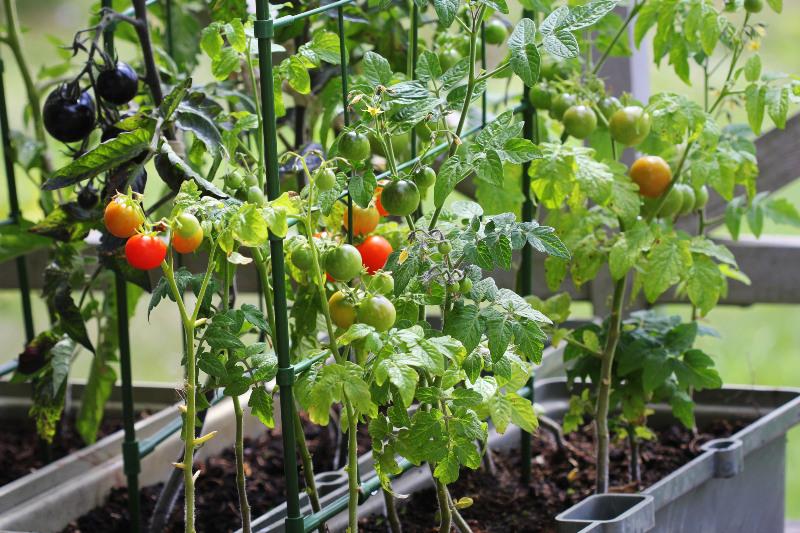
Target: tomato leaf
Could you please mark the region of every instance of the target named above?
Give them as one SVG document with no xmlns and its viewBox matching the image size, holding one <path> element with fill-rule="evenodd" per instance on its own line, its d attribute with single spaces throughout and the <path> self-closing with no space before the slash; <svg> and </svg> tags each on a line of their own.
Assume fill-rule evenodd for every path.
<svg viewBox="0 0 800 533">
<path fill-rule="evenodd" d="M 511 54 L 510 63 L 512 71 L 520 77 L 525 85 L 530 86 L 534 85 L 538 80 L 541 60 L 535 40 L 536 36 L 536 27 L 535 22 L 524 17 L 516 26 L 508 40 L 508 46 Z"/>
</svg>

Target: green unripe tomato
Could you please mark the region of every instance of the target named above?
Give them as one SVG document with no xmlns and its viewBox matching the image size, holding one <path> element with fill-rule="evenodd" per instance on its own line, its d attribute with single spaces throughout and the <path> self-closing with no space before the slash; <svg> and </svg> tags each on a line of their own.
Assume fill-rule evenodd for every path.
<svg viewBox="0 0 800 533">
<path fill-rule="evenodd" d="M 396 318 L 396 311 L 394 305 L 384 296 L 378 295 L 365 298 L 359 305 L 357 315 L 359 322 L 373 327 L 379 332 L 383 332 L 388 330 L 394 325 Z"/>
<path fill-rule="evenodd" d="M 247 202 L 260 206 L 265 205 L 266 200 L 263 192 L 259 186 L 256 185 L 248 187 L 246 196 Z"/>
<path fill-rule="evenodd" d="M 244 183 L 247 188 L 260 185 L 258 179 L 256 175 L 252 173 L 249 173 L 244 175 Z"/>
<path fill-rule="evenodd" d="M 357 249 L 353 246 L 348 244 L 344 244 L 329 251 L 325 257 L 325 269 L 330 276 L 339 281 L 347 282 L 359 275 L 362 269 L 362 262 L 361 255 Z"/>
<path fill-rule="evenodd" d="M 229 173 L 224 176 L 224 183 L 227 188 L 231 191 L 235 191 L 239 189 L 244 185 L 245 179 L 240 173 L 234 171 Z"/>
<path fill-rule="evenodd" d="M 744 6 L 745 10 L 749 13 L 759 13 L 763 8 L 763 0 L 744 0 Z"/>
<path fill-rule="evenodd" d="M 622 105 L 618 98 L 613 96 L 609 96 L 602 99 L 598 104 L 599 109 L 607 121 L 609 121 L 615 112 L 622 108 Z"/>
<path fill-rule="evenodd" d="M 308 271 L 312 268 L 313 262 L 312 252 L 310 247 L 308 244 L 304 244 L 294 249 L 291 254 L 291 263 L 301 271 Z"/>
<path fill-rule="evenodd" d="M 661 218 L 671 218 L 679 214 L 683 205 L 684 197 L 680 190 L 674 186 L 667 194 L 667 196 L 657 216 Z"/>
<path fill-rule="evenodd" d="M 369 139 L 366 135 L 353 131 L 348 131 L 340 138 L 338 147 L 340 155 L 352 162 L 357 162 L 366 160 L 371 154 L 371 149 Z"/>
<path fill-rule="evenodd" d="M 650 131 L 651 125 L 651 117 L 644 109 L 638 106 L 628 106 L 616 111 L 611 117 L 609 124 L 609 128 L 612 138 L 616 141 L 626 146 L 634 146 L 640 144 L 646 138 Z"/>
<path fill-rule="evenodd" d="M 552 95 L 547 85 L 539 83 L 529 89 L 529 101 L 534 108 L 538 110 L 549 110 L 552 104 Z"/>
<path fill-rule="evenodd" d="M 595 113 L 590 107 L 583 105 L 575 105 L 567 109 L 563 116 L 563 123 L 568 134 L 578 139 L 584 139 L 588 137 L 593 133 L 597 126 L 597 119 Z"/>
<path fill-rule="evenodd" d="M 458 293 L 460 290 L 460 283 L 458 282 L 448 283 L 447 288 L 448 292 L 453 293 Z"/>
<path fill-rule="evenodd" d="M 465 294 L 470 292 L 473 286 L 473 282 L 470 278 L 466 277 L 461 280 L 460 285 L 460 291 Z"/>
<path fill-rule="evenodd" d="M 438 130 L 438 123 L 435 121 L 422 121 L 415 126 L 415 132 L 418 138 L 426 141 L 430 139 L 433 133 Z"/>
<path fill-rule="evenodd" d="M 708 188 L 704 185 L 700 186 L 702 187 L 695 189 L 695 204 L 693 209 L 696 211 L 703 209 L 707 205 L 709 198 L 709 192 Z"/>
<path fill-rule="evenodd" d="M 503 44 L 507 36 L 507 29 L 504 23 L 496 18 L 492 18 L 485 24 L 484 31 L 485 39 L 488 44 L 495 45 Z"/>
<path fill-rule="evenodd" d="M 690 185 L 683 183 L 679 183 L 674 186 L 674 188 L 679 190 L 682 196 L 683 200 L 680 212 L 681 215 L 685 215 L 690 213 L 694 210 L 694 206 L 696 202 L 696 195 L 694 189 Z"/>
<path fill-rule="evenodd" d="M 320 168 L 314 174 L 314 182 L 317 188 L 321 191 L 327 191 L 333 188 L 336 184 L 336 176 L 334 170 L 330 168 Z"/>
<path fill-rule="evenodd" d="M 461 56 L 458 51 L 454 48 L 447 48 L 439 53 L 439 61 L 443 72 L 445 72 L 451 68 L 460 60 L 461 60 Z"/>
<path fill-rule="evenodd" d="M 439 252 L 443 255 L 445 255 L 449 254 L 452 250 L 452 246 L 449 242 L 445 241 L 439 243 L 437 247 Z"/>
<path fill-rule="evenodd" d="M 384 209 L 391 215 L 400 216 L 404 216 L 412 214 L 417 208 L 420 202 L 420 193 L 418 188 L 411 180 L 401 179 L 388 183 L 383 189 L 381 193 L 381 203 Z"/>
<path fill-rule="evenodd" d="M 550 112 L 551 117 L 557 120 L 562 120 L 567 109 L 577 104 L 577 100 L 576 96 L 568 93 L 561 93 L 553 96 Z"/>
<path fill-rule="evenodd" d="M 371 278 L 367 286 L 368 290 L 374 293 L 389 296 L 393 294 L 394 290 L 394 278 L 389 273 L 382 271 L 377 271 Z"/>
<path fill-rule="evenodd" d="M 415 171 L 412 177 L 414 182 L 421 191 L 424 191 L 435 184 L 436 178 L 436 173 L 432 167 L 426 165 L 426 166 L 421 167 Z"/>
</svg>

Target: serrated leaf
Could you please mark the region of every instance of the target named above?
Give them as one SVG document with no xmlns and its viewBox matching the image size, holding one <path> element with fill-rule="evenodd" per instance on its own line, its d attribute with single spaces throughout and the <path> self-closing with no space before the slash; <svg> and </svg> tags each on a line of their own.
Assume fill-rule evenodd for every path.
<svg viewBox="0 0 800 533">
<path fill-rule="evenodd" d="M 564 28 L 570 31 L 574 31 L 589 27 L 597 22 L 617 6 L 620 0 L 594 0 L 584 5 L 573 8 L 566 18 Z"/>
<path fill-rule="evenodd" d="M 435 12 L 436 12 L 440 25 L 446 28 L 450 27 L 454 21 L 458 11 L 459 5 L 459 0 L 432 0 Z"/>
<path fill-rule="evenodd" d="M 363 73 L 370 85 L 374 87 L 380 85 L 387 86 L 391 84 L 393 73 L 389 62 L 379 54 L 369 51 L 364 54 L 362 62 Z"/>
<path fill-rule="evenodd" d="M 255 416 L 263 424 L 270 429 L 275 426 L 273 413 L 274 409 L 272 398 L 264 387 L 254 387 L 248 401 L 248 405 L 251 409 L 251 414 Z"/>
<path fill-rule="evenodd" d="M 175 123 L 180 129 L 191 132 L 202 142 L 206 149 L 212 156 L 216 157 L 219 153 L 222 146 L 222 137 L 215 123 L 204 114 L 188 106 L 179 106 L 176 115 Z"/>
<path fill-rule="evenodd" d="M 566 59 L 577 57 L 580 51 L 577 40 L 573 34 L 566 30 L 557 30 L 557 31 L 545 37 L 542 44 L 545 50 L 554 56 Z"/>
<path fill-rule="evenodd" d="M 513 72 L 522 79 L 523 83 L 528 86 L 532 86 L 538 81 L 540 68 L 541 59 L 535 42 L 536 34 L 536 27 L 535 22 L 524 17 L 516 26 L 508 40 L 508 46 L 511 54 L 510 63 Z"/>
</svg>

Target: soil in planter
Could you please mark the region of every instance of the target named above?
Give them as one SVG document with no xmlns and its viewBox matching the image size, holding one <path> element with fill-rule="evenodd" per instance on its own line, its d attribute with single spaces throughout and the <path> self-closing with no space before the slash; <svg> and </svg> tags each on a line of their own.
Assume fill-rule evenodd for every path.
<svg viewBox="0 0 800 533">
<path fill-rule="evenodd" d="M 48 445 L 38 437 L 34 421 L 30 419 L 0 421 L 0 486 L 27 475 L 51 462 L 66 456 L 85 447 L 85 443 L 75 428 L 75 413 L 64 416 L 52 444 Z M 100 426 L 98 433 L 98 440 L 123 428 L 122 419 L 116 417 L 105 417 Z M 150 413 L 142 412 L 137 415 L 137 419 L 145 418 Z"/>
<path fill-rule="evenodd" d="M 235 476 L 235 456 L 232 446 L 218 455 L 194 465 L 203 471 L 195 484 L 196 524 L 197 533 L 219 533 L 236 531 L 241 527 Z M 256 439 L 244 439 L 245 470 L 248 496 L 252 518 L 258 517 L 286 500 L 286 490 L 283 466 L 282 437 L 280 428 L 267 431 Z M 104 505 L 89 512 L 64 529 L 64 533 L 117 533 L 129 531 L 128 498 L 126 488 L 114 488 Z M 306 439 L 314 460 L 314 468 L 317 473 L 332 469 L 336 446 L 334 433 L 328 427 L 322 428 L 306 422 L 305 429 Z M 163 484 L 159 483 L 140 490 L 141 514 L 145 521 L 151 516 Z M 176 502 L 164 533 L 180 533 L 184 531 L 184 515 L 182 495 Z M 361 426 L 359 433 L 359 455 L 369 451 L 370 442 L 366 427 Z M 299 479 L 303 487 L 302 472 Z"/>
<path fill-rule="evenodd" d="M 460 512 L 475 533 L 496 533 L 523 532 L 548 533 L 556 531 L 554 518 L 557 514 L 593 493 L 595 474 L 593 454 L 593 432 L 590 425 L 566 437 L 570 450 L 565 455 L 558 450 L 551 435 L 542 429 L 533 439 L 532 450 L 533 464 L 530 483 L 527 487 L 520 483 L 520 458 L 518 450 L 512 450 L 507 454 L 493 454 L 495 474 L 490 474 L 484 467 L 476 471 L 463 468 L 459 480 L 449 487 L 454 500 L 466 497 L 472 498 L 473 504 Z M 611 490 L 615 492 L 634 492 L 648 487 L 701 453 L 700 446 L 709 440 L 728 436 L 746 425 L 721 422 L 705 428 L 697 435 L 678 425 L 657 432 L 656 439 L 641 444 L 641 484 L 631 482 L 627 449 L 622 443 L 611 444 Z M 398 500 L 398 510 L 404 533 L 429 532 L 437 531 L 438 507 L 435 491 L 429 489 L 415 494 L 404 500 Z M 384 516 L 373 516 L 360 520 L 361 531 L 369 533 L 385 533 L 389 530 Z"/>
</svg>

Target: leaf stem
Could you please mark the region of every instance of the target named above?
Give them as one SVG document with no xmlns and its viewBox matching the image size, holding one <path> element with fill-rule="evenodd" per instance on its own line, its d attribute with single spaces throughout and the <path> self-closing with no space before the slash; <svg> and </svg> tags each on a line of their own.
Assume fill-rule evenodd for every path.
<svg viewBox="0 0 800 533">
<path fill-rule="evenodd" d="M 628 15 L 599 60 L 597 62 L 592 70 L 592 74 L 597 74 L 609 57 L 614 47 L 635 17 L 645 4 L 647 0 L 642 0 L 642 2 L 637 2 L 629 12 Z"/>
</svg>

